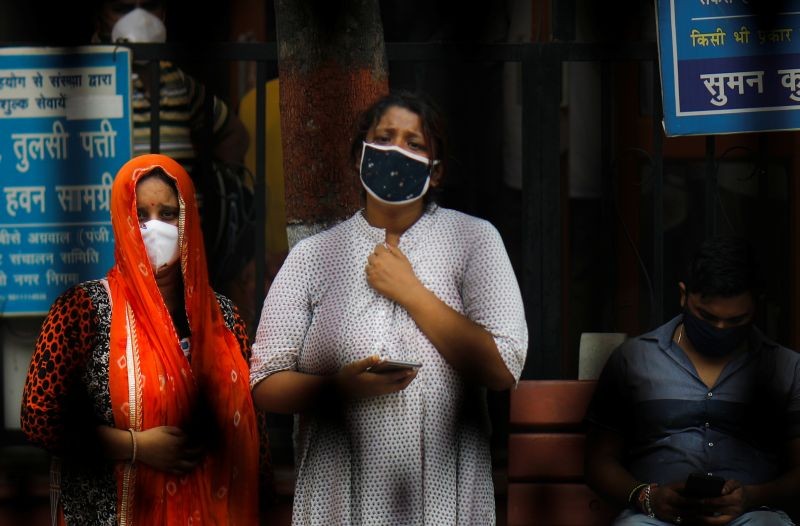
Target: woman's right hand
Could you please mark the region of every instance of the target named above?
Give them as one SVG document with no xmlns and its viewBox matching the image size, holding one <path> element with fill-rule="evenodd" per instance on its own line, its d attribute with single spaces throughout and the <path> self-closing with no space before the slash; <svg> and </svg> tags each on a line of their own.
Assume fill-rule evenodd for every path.
<svg viewBox="0 0 800 526">
<path fill-rule="evenodd" d="M 381 357 L 374 355 L 367 358 L 349 363 L 340 369 L 334 376 L 334 383 L 338 392 L 347 400 L 375 397 L 400 391 L 404 389 L 413 381 L 417 374 L 417 370 L 409 370 L 380 373 L 368 372 L 368 368 L 381 362 Z"/>
<path fill-rule="evenodd" d="M 136 433 L 137 447 L 137 460 L 159 470 L 175 474 L 184 474 L 193 470 L 202 461 L 203 447 L 190 445 L 188 435 L 178 427 L 170 426 L 160 426 L 141 431 Z"/>
</svg>

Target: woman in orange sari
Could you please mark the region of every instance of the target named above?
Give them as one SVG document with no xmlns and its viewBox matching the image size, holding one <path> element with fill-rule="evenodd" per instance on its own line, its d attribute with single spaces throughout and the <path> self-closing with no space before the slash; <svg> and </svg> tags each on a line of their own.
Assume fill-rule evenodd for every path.
<svg viewBox="0 0 800 526">
<path fill-rule="evenodd" d="M 110 205 L 115 242 L 115 264 L 105 279 L 81 283 L 62 294 L 53 305 L 45 321 L 33 355 L 23 395 L 22 427 L 29 439 L 54 454 L 51 490 L 54 523 L 73 525 L 188 525 L 209 524 L 252 525 L 258 522 L 258 435 L 256 418 L 249 391 L 247 359 L 250 351 L 244 325 L 231 302 L 210 289 L 204 248 L 192 182 L 182 166 L 162 154 L 135 157 L 121 168 L 113 184 Z"/>
</svg>

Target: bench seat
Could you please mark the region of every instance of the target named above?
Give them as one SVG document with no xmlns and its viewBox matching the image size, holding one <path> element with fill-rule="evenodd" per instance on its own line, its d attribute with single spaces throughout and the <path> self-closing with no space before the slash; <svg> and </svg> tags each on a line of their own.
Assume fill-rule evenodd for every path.
<svg viewBox="0 0 800 526">
<path fill-rule="evenodd" d="M 605 526 L 611 524 L 617 512 L 600 499 L 584 482 L 583 467 L 585 437 L 582 422 L 597 381 L 588 380 L 529 380 L 521 382 L 510 394 L 510 416 L 507 517 L 509 526 Z"/>
</svg>

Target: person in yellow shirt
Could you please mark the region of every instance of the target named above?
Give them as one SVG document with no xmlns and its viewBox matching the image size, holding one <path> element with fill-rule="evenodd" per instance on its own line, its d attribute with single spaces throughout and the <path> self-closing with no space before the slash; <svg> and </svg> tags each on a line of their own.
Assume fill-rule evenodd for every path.
<svg viewBox="0 0 800 526">
<path fill-rule="evenodd" d="M 266 150 L 266 220 L 265 239 L 267 272 L 266 281 L 268 287 L 279 269 L 288 252 L 288 243 L 286 229 L 286 210 L 284 188 L 284 178 L 279 106 L 279 82 L 277 78 L 267 82 L 265 111 L 266 121 L 266 135 L 263 146 Z M 230 287 L 228 293 L 240 308 L 243 316 L 248 322 L 254 322 L 255 310 L 254 296 L 255 276 L 255 264 L 252 260 L 245 268 L 239 280 Z M 251 173 L 256 174 L 256 89 L 252 88 L 240 100 L 239 115 L 249 136 L 249 144 L 245 158 L 245 166 Z"/>
</svg>

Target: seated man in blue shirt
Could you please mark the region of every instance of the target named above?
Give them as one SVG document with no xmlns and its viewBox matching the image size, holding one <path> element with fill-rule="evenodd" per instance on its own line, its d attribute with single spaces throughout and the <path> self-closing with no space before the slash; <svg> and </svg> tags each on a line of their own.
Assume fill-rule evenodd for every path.
<svg viewBox="0 0 800 526">
<path fill-rule="evenodd" d="M 613 352 L 601 375 L 586 417 L 588 425 L 585 467 L 588 485 L 611 502 L 627 508 L 615 520 L 615 525 L 705 524 L 710 525 L 792 525 L 784 510 L 800 498 L 800 355 L 769 340 L 753 325 L 757 268 L 753 250 L 746 242 L 732 238 L 716 238 L 706 242 L 695 255 L 686 282 L 679 283 L 683 313 L 657 329 L 627 342 Z M 699 473 L 725 479 L 717 497 L 693 498 L 684 491 L 688 474 Z"/>
</svg>

